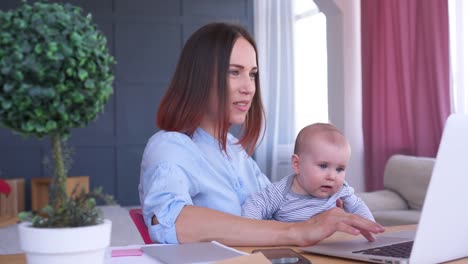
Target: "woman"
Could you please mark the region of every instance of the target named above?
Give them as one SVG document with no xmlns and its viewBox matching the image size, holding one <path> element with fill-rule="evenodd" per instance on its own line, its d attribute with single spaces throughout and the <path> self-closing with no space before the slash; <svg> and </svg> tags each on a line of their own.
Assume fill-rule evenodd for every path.
<svg viewBox="0 0 468 264">
<path fill-rule="evenodd" d="M 369 241 L 374 239 L 372 233 L 383 232 L 383 228 L 378 224 L 355 215 L 349 214 L 337 207 L 303 222 L 286 223 L 269 220 L 254 220 L 240 217 L 242 203 L 251 194 L 264 188 L 269 182 L 250 156 L 260 136 L 264 115 L 258 78 L 256 45 L 246 30 L 238 26 L 221 23 L 213 23 L 202 27 L 191 36 L 183 48 L 173 79 L 158 109 L 157 124 L 161 130 L 149 139 L 142 158 L 139 192 L 144 218 L 152 240 L 163 243 L 180 243 L 215 240 L 231 246 L 306 245 L 314 244 L 337 231 L 364 235 Z M 242 134 L 239 140 L 227 132 L 232 125 L 240 125 Z"/>
</svg>

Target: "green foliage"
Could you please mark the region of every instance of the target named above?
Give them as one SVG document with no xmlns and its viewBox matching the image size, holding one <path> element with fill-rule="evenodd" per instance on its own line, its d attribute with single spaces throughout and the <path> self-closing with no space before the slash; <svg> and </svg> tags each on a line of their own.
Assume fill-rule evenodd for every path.
<svg viewBox="0 0 468 264">
<path fill-rule="evenodd" d="M 49 199 L 51 205 L 43 209 L 46 218 L 31 217 L 34 225 L 45 226 L 71 226 L 95 223 L 98 216 L 94 200 L 81 195 L 82 200 L 68 198 L 65 192 L 67 169 L 62 152 L 62 145 L 73 127 L 83 127 L 96 118 L 98 113 L 102 112 L 105 104 L 112 92 L 113 75 L 112 68 L 115 63 L 106 46 L 106 39 L 93 23 L 90 15 L 84 16 L 80 8 L 67 4 L 40 2 L 28 3 L 25 0 L 19 8 L 6 12 L 0 11 L 0 124 L 24 136 L 36 136 L 40 138 L 47 136 L 51 138 L 55 171 Z"/>
<path fill-rule="evenodd" d="M 30 4 L 25 2 L 18 9 L 0 13 L 0 118 L 3 125 L 23 135 L 33 135 L 39 137 L 52 134 L 68 135 L 71 127 L 84 127 L 100 113 L 112 92 L 114 58 L 110 55 L 106 46 L 106 39 L 96 28 L 91 19 L 91 15 L 83 16 L 80 8 L 67 4 L 37 2 Z"/>
<path fill-rule="evenodd" d="M 83 189 L 79 194 L 75 196 L 76 186 L 71 197 L 67 197 L 62 206 L 57 209 L 50 205 L 48 205 L 39 212 L 23 212 L 19 214 L 20 220 L 32 222 L 32 225 L 36 227 L 74 227 L 94 225 L 99 223 L 100 219 L 102 219 L 102 212 L 96 205 L 97 200 L 103 201 L 107 204 L 113 204 L 114 202 L 113 197 L 102 193 L 102 188 L 97 188 L 93 191 L 86 193 Z"/>
</svg>

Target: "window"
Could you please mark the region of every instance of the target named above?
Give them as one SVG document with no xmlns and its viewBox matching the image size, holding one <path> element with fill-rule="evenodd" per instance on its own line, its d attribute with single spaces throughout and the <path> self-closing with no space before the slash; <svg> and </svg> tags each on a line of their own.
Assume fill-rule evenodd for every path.
<svg viewBox="0 0 468 264">
<path fill-rule="evenodd" d="M 468 113 L 468 83 L 467 79 L 468 73 L 468 49 L 466 46 L 465 42 L 468 42 L 468 3 L 464 0 L 449 0 L 450 39 L 451 61 L 452 103 L 454 112 Z"/>
<path fill-rule="evenodd" d="M 316 122 L 329 122 L 328 111 L 327 58 L 326 23 L 326 18 L 324 14 L 320 12 L 316 4 L 311 0 L 294 0 L 293 10 L 294 12 L 294 62 L 295 72 L 294 76 L 295 86 L 295 128 L 296 134 L 306 125 Z"/>
</svg>

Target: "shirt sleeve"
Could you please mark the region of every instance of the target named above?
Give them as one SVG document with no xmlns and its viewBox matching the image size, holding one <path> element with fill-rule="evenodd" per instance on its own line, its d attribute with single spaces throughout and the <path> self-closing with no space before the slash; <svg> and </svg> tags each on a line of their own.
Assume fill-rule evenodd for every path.
<svg viewBox="0 0 468 264">
<path fill-rule="evenodd" d="M 148 227 L 149 233 L 152 240 L 162 243 L 178 243 L 175 226 L 175 222 L 180 212 L 184 206 L 193 204 L 190 194 L 195 192 L 194 188 L 181 168 L 167 163 L 161 163 L 153 168 L 143 172 L 142 185 L 146 187 L 142 190 L 142 205 L 145 222 Z M 159 222 L 159 225 L 152 225 L 151 219 L 154 214 Z"/>
<path fill-rule="evenodd" d="M 185 205 L 193 205 L 192 197 L 196 196 L 199 191 L 198 183 L 193 175 L 197 174 L 196 160 L 192 158 L 196 156 L 188 146 L 187 140 L 177 134 L 172 134 L 166 133 L 151 139 L 147 146 L 143 155 L 141 166 L 139 192 L 144 220 L 148 228 L 149 234 L 152 240 L 162 243 L 178 243 L 175 223 L 180 212 Z M 152 216 L 155 216 L 160 224 L 152 225 Z"/>
<path fill-rule="evenodd" d="M 346 183 L 344 183 L 342 191 L 342 194 L 340 198 L 343 200 L 344 208 L 345 211 L 350 213 L 357 214 L 363 217 L 373 221 L 375 222 L 375 220 L 370 210 L 366 204 L 357 196 L 355 195 L 354 190 L 353 188 Z"/>
<path fill-rule="evenodd" d="M 242 216 L 245 217 L 255 219 L 273 219 L 273 215 L 279 208 L 283 199 L 282 194 L 275 184 L 271 184 L 260 192 L 255 193 L 248 198 L 246 200 L 242 207 Z"/>
</svg>

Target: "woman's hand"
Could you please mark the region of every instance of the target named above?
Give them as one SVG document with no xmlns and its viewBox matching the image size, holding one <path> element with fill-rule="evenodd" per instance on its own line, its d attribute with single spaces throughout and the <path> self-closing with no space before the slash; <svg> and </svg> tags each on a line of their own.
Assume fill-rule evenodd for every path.
<svg viewBox="0 0 468 264">
<path fill-rule="evenodd" d="M 339 231 L 354 235 L 362 234 L 368 241 L 375 241 L 373 234 L 381 233 L 386 230 L 380 225 L 370 220 L 364 218 L 358 215 L 347 213 L 340 208 L 336 207 L 313 217 L 306 221 L 295 224 L 291 226 L 290 233 L 294 241 L 297 241 L 297 244 L 301 246 L 307 246 L 315 244 L 324 239 Z"/>
</svg>

